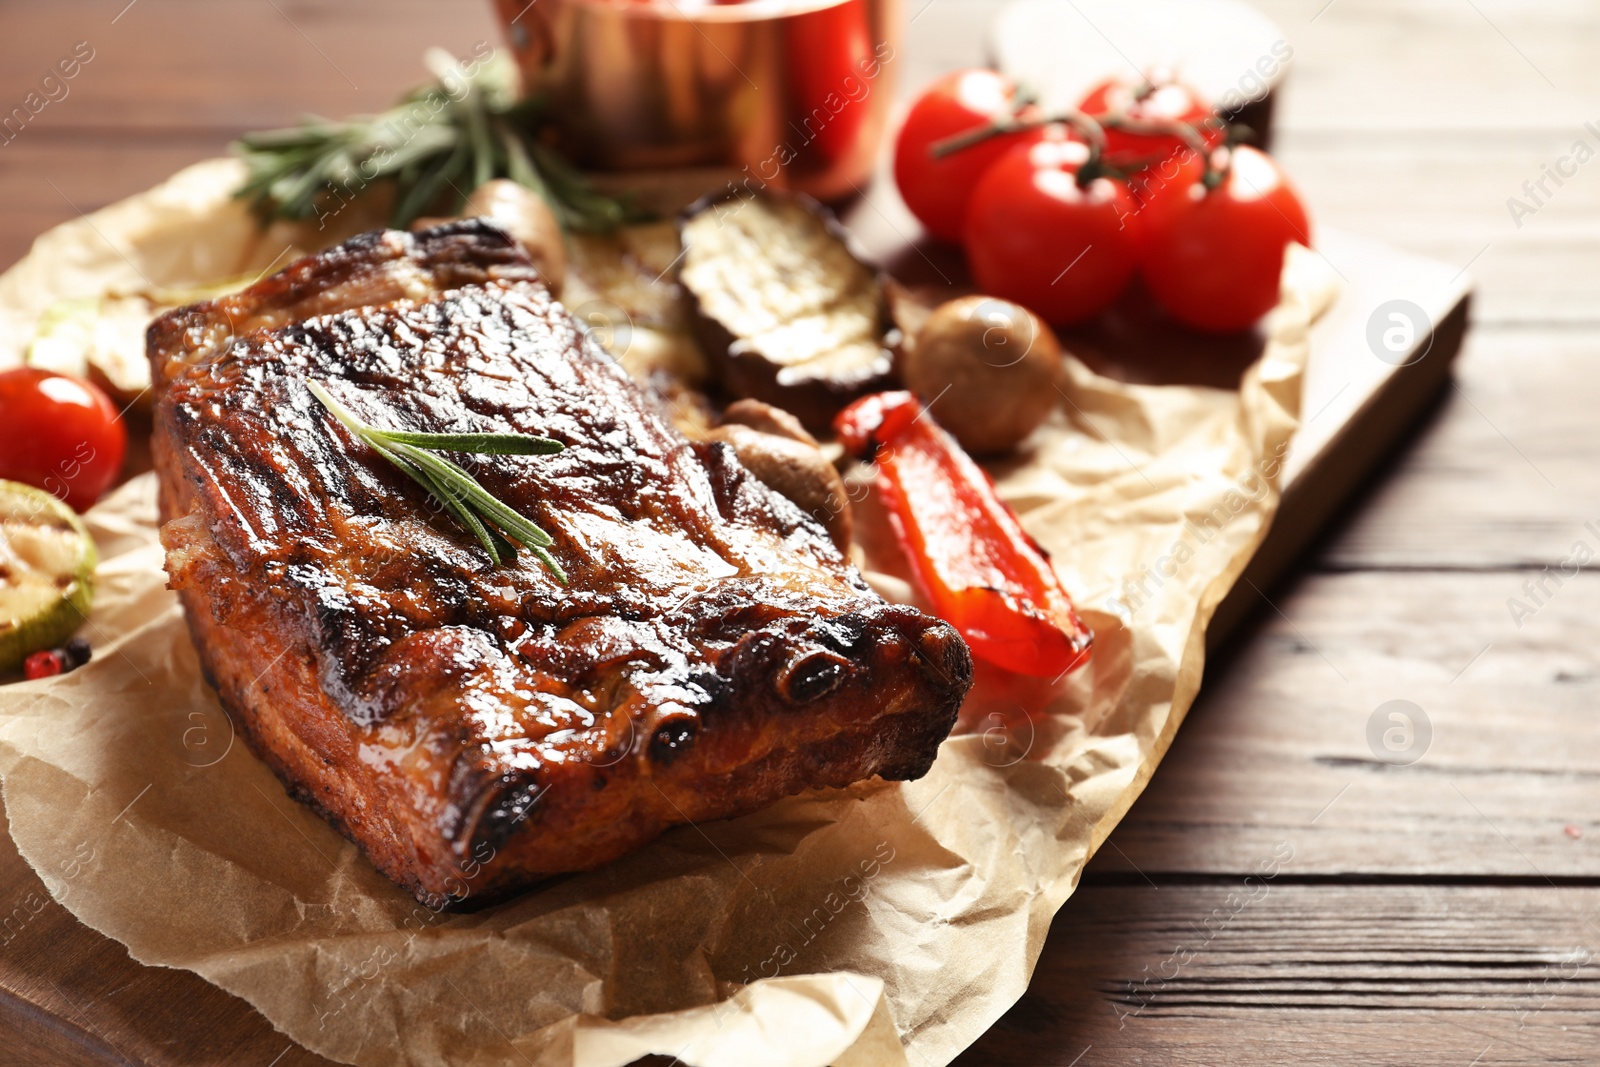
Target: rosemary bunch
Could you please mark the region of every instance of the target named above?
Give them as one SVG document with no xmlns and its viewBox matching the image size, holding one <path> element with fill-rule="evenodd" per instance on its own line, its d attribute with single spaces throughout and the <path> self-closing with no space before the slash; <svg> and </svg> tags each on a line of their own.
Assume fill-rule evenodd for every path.
<svg viewBox="0 0 1600 1067">
<path fill-rule="evenodd" d="M 305 382 L 313 396 L 356 437 L 427 490 L 451 515 L 474 535 L 497 566 L 514 554 L 505 537 L 511 538 L 532 552 L 563 585 L 567 582 L 566 573 L 546 550 L 554 543 L 549 534 L 489 493 L 466 471 L 452 461 L 432 454 L 438 450 L 468 453 L 510 455 L 547 455 L 561 452 L 565 446 L 558 440 L 517 433 L 494 433 L 439 434 L 383 429 L 364 423 L 316 381 Z"/>
<path fill-rule="evenodd" d="M 248 167 L 248 177 L 236 195 L 248 199 L 262 219 L 322 220 L 381 182 L 395 186 L 391 225 L 401 229 L 442 202 L 458 210 L 472 190 L 493 178 L 509 178 L 541 194 L 565 229 L 603 233 L 642 216 L 624 201 L 596 192 L 579 172 L 537 136 L 543 124 L 537 102 L 516 100 L 516 72 L 503 53 L 461 64 L 441 49 L 431 49 L 425 58 L 436 80 L 416 90 L 387 112 L 338 121 L 309 117 L 296 127 L 246 134 L 233 145 Z"/>
</svg>

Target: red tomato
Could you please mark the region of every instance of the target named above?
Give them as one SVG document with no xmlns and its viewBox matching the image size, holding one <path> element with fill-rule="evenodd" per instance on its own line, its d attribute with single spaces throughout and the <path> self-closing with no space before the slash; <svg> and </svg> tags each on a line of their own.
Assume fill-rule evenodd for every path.
<svg viewBox="0 0 1600 1067">
<path fill-rule="evenodd" d="M 939 159 L 932 156 L 932 145 L 955 135 L 1012 115 L 1018 90 L 1014 81 L 992 70 L 976 69 L 954 72 L 936 81 L 913 105 L 897 137 L 894 162 L 895 181 L 908 207 L 930 233 L 947 241 L 960 242 L 970 196 L 983 173 L 1013 146 L 1039 139 L 1037 130 L 997 136 Z"/>
<path fill-rule="evenodd" d="M 1097 85 L 1080 103 L 1079 110 L 1093 117 L 1121 113 L 1130 119 L 1149 122 L 1182 122 L 1195 126 L 1209 149 L 1218 146 L 1225 137 L 1225 126 L 1197 91 L 1168 77 L 1153 75 L 1149 81 L 1137 84 L 1114 78 Z M 1140 134 L 1107 128 L 1105 161 L 1112 166 L 1128 169 L 1165 160 L 1182 150 L 1194 151 L 1181 136 Z"/>
<path fill-rule="evenodd" d="M 0 374 L 0 478 L 28 484 L 52 493 L 78 512 L 85 510 L 111 486 L 120 471 L 126 446 L 126 431 L 110 398 L 89 382 L 36 368 L 20 367 Z"/>
<path fill-rule="evenodd" d="M 1102 177 L 1080 184 L 1079 173 L 1090 153 L 1087 146 L 1054 127 L 1047 138 L 1031 145 L 1014 146 L 984 174 L 973 195 L 966 226 L 965 245 L 970 270 L 981 291 L 1019 303 L 1053 324 L 1068 325 L 1093 317 L 1122 292 L 1137 266 L 1137 206 L 1126 184 Z"/>
<path fill-rule="evenodd" d="M 1257 150 L 1241 146 L 1232 151 L 1232 165 L 1222 185 L 1208 192 L 1201 183 L 1192 186 L 1182 195 L 1164 199 L 1147 212 L 1141 271 L 1152 294 L 1175 319 L 1199 330 L 1223 333 L 1246 329 L 1278 304 L 1281 276 L 1288 243 L 1310 244 L 1310 222 L 1301 198 L 1272 158 Z"/>
</svg>

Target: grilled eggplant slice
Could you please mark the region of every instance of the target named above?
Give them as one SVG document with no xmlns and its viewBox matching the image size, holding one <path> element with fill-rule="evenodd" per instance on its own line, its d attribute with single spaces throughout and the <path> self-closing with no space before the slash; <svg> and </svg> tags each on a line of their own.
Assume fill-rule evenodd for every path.
<svg viewBox="0 0 1600 1067">
<path fill-rule="evenodd" d="M 813 429 L 825 428 L 832 416 L 853 398 L 886 388 L 891 382 L 897 331 L 893 330 L 882 278 L 854 250 L 845 232 L 825 209 L 807 198 L 763 193 L 707 199 L 689 208 L 679 220 L 684 251 L 679 281 L 690 301 L 701 341 L 721 369 L 723 385 L 733 395 L 761 400 L 788 410 Z"/>
</svg>

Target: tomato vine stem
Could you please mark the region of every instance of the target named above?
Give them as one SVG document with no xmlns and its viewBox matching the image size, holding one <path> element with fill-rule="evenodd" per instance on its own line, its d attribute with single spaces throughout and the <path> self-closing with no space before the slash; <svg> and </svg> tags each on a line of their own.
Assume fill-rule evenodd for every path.
<svg viewBox="0 0 1600 1067">
<path fill-rule="evenodd" d="M 1068 126 L 1083 135 L 1091 153 L 1079 172 L 1079 183 L 1082 187 L 1102 176 L 1124 180 L 1163 160 L 1152 157 L 1132 167 L 1115 167 L 1104 162 L 1107 128 L 1138 136 L 1171 136 L 1180 138 L 1188 149 L 1205 161 L 1205 172 L 1201 180 L 1208 191 L 1216 188 L 1224 181 L 1231 166 L 1231 159 L 1219 169 L 1214 163 L 1214 150 L 1207 143 L 1200 126 L 1183 121 L 1135 119 L 1120 111 L 1096 117 L 1074 109 L 1047 115 L 1023 116 L 1036 100 L 1031 91 L 1021 89 L 1010 113 L 982 125 L 935 142 L 928 150 L 934 158 L 941 159 L 997 137 L 1059 125 Z M 1231 147 L 1237 139 L 1232 128 L 1217 115 L 1211 120 L 1222 124 L 1227 132 L 1226 146 Z"/>
</svg>

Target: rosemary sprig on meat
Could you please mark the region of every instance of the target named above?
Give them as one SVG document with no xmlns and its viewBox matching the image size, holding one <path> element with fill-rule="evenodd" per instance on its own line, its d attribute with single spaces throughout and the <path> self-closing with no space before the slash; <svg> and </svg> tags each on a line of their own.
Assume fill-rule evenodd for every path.
<svg viewBox="0 0 1600 1067">
<path fill-rule="evenodd" d="M 549 455 L 563 451 L 564 445 L 558 440 L 519 433 L 424 433 L 377 428 L 363 422 L 316 381 L 308 380 L 306 385 L 316 400 L 356 437 L 419 484 L 476 537 L 496 566 L 515 554 L 508 537 L 534 554 L 563 585 L 568 581 L 564 571 L 546 549 L 554 543 L 549 534 L 489 493 L 472 475 L 448 459 L 432 454 L 437 451 L 503 455 Z"/>
<path fill-rule="evenodd" d="M 424 214 L 455 212 L 475 188 L 494 178 L 508 178 L 542 195 L 565 230 L 603 233 L 644 217 L 627 202 L 597 193 L 580 173 L 537 135 L 543 124 L 538 101 L 516 100 L 514 68 L 502 54 L 461 64 L 442 50 L 432 49 L 425 58 L 436 80 L 412 92 L 387 112 L 337 121 L 308 116 L 299 126 L 246 134 L 233 145 L 248 167 L 248 178 L 238 191 L 263 219 L 322 220 L 381 183 L 395 187 L 391 225 L 402 229 Z"/>
</svg>

